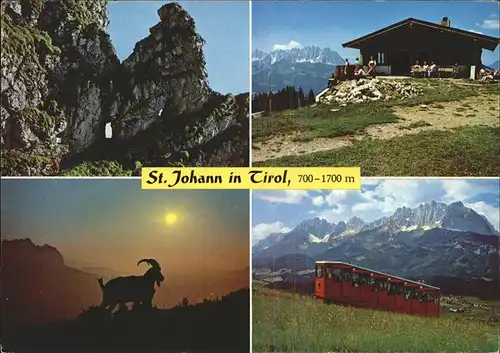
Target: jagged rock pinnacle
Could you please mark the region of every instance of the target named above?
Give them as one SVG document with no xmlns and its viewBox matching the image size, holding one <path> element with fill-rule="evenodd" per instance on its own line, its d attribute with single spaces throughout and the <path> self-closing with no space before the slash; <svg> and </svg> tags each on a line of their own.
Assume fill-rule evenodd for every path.
<svg viewBox="0 0 500 353">
<path fill-rule="evenodd" d="M 180 20 L 192 20 L 191 16 L 181 7 L 181 5 L 176 2 L 171 2 L 173 3 L 168 3 L 159 8 L 157 12 L 159 17 L 162 22 L 167 22 L 174 23 Z"/>
<path fill-rule="evenodd" d="M 120 63 L 107 30 L 107 0 L 66 0 L 62 1 L 32 0 L 20 2 L 21 6 L 2 6 L 2 39 L 1 66 L 2 98 L 0 108 L 1 116 L 2 175 L 57 175 L 61 172 L 59 161 L 69 169 L 81 161 L 115 161 L 121 166 L 135 170 L 138 161 L 142 166 L 174 163 L 186 165 L 240 166 L 248 163 L 248 125 L 247 102 L 243 99 L 216 93 L 209 87 L 203 51 L 204 40 L 196 31 L 194 19 L 176 2 L 165 4 L 157 11 L 160 21 L 150 29 L 150 35 L 138 42 L 129 57 Z M 106 139 L 105 130 L 110 123 L 112 127 L 112 140 Z"/>
</svg>

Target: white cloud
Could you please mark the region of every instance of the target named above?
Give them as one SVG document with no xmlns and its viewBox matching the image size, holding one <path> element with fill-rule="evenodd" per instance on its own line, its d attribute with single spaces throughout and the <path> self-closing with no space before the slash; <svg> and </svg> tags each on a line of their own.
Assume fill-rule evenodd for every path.
<svg viewBox="0 0 500 353">
<path fill-rule="evenodd" d="M 292 40 L 287 44 L 277 44 L 273 45 L 273 50 L 289 50 L 295 48 L 301 48 L 302 46 L 301 44 L 297 42 Z"/>
<path fill-rule="evenodd" d="M 472 203 L 466 203 L 465 206 L 470 208 L 482 215 L 486 217 L 495 228 L 496 230 L 500 230 L 500 209 L 491 205 L 487 204 L 482 201 Z"/>
<path fill-rule="evenodd" d="M 352 190 L 347 191 L 337 190 L 329 192 L 324 198 L 326 208 L 310 211 L 310 214 L 326 219 L 332 222 L 346 221 L 355 215 L 366 221 L 371 221 L 381 217 L 390 215 L 395 212 L 397 208 L 404 206 L 414 208 L 421 204 L 433 201 L 442 202 L 447 204 L 457 201 L 464 201 L 472 199 L 483 193 L 492 193 L 491 185 L 458 179 L 427 180 L 417 179 L 382 179 L 377 182 L 370 180 L 370 189 L 365 188 L 360 191 Z M 472 204 L 474 209 L 483 214 L 496 226 L 498 218 L 498 208 L 480 202 Z M 365 186 L 364 180 L 361 185 Z"/>
<path fill-rule="evenodd" d="M 467 29 L 467 31 L 479 34 L 483 34 L 484 33 L 476 30 L 471 29 Z"/>
<path fill-rule="evenodd" d="M 443 188 L 444 189 L 443 202 L 449 203 L 457 201 L 462 201 L 473 197 L 486 191 L 483 187 L 481 187 L 477 184 L 473 184 L 467 180 L 459 179 L 451 179 L 447 180 L 442 180 Z"/>
<path fill-rule="evenodd" d="M 268 236 L 273 233 L 285 233 L 290 231 L 291 229 L 285 226 L 280 222 L 274 222 L 272 223 L 261 223 L 254 226 L 252 230 L 252 243 L 255 244 L 259 241 L 266 238 Z"/>
<path fill-rule="evenodd" d="M 485 19 L 482 24 L 479 24 L 479 27 L 486 29 L 489 29 L 496 30 L 500 29 L 500 20 L 494 19 Z"/>
<path fill-rule="evenodd" d="M 321 196 L 316 196 L 312 198 L 312 202 L 314 206 L 320 207 L 326 203 L 324 202 L 326 202 L 324 197 L 320 195 Z"/>
<path fill-rule="evenodd" d="M 257 196 L 261 199 L 273 203 L 296 204 L 300 204 L 304 198 L 309 198 L 308 191 L 304 190 L 287 190 L 283 191 L 264 191 L 256 192 Z"/>
<path fill-rule="evenodd" d="M 492 18 L 497 18 L 498 16 L 498 15 L 494 13 L 492 14 L 491 14 L 487 17 Z"/>
<path fill-rule="evenodd" d="M 305 217 L 309 218 L 318 217 L 332 222 L 347 221 L 354 216 L 358 217 L 368 222 L 393 214 L 400 207 L 407 207 L 414 208 L 421 204 L 429 203 L 433 200 L 447 204 L 457 201 L 461 201 L 484 216 L 499 230 L 498 182 L 493 181 L 468 179 L 368 179 L 366 184 L 363 179 L 361 190 L 350 190 L 270 191 L 255 191 L 253 196 L 271 203 L 292 204 L 299 206 L 301 211 L 285 211 L 288 215 L 286 219 L 277 219 L 287 224 L 298 223 Z M 496 196 L 497 199 L 484 202 L 479 200 L 484 194 Z"/>
</svg>

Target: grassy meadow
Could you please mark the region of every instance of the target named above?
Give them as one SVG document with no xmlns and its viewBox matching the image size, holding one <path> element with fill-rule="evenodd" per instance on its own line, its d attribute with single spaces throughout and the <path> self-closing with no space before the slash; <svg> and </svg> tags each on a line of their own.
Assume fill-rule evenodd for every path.
<svg viewBox="0 0 500 353">
<path fill-rule="evenodd" d="M 368 352 L 373 353 L 412 352 L 446 352 L 455 353 L 460 352 L 475 353 L 494 352 L 498 350 L 499 328 L 484 323 L 473 321 L 460 315 L 446 315 L 440 318 L 429 318 L 341 306 L 324 304 L 309 297 L 305 297 L 290 293 L 267 289 L 257 283 L 253 287 L 252 315 L 253 325 L 253 352 L 319 352 L 352 353 Z"/>
<path fill-rule="evenodd" d="M 500 121 L 499 100 L 500 88 L 498 84 L 471 85 L 438 80 L 420 80 L 417 84 L 422 87 L 424 94 L 403 100 L 396 99 L 339 106 L 320 104 L 315 106 L 277 112 L 267 118 L 255 119 L 252 124 L 253 136 L 253 165 L 258 166 L 361 166 L 363 176 L 485 176 L 500 175 L 500 129 L 495 119 Z"/>
</svg>

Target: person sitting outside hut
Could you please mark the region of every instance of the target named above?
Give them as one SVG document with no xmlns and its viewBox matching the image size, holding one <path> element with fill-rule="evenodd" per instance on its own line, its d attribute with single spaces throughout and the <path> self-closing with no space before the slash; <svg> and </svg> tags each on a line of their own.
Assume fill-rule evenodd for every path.
<svg viewBox="0 0 500 353">
<path fill-rule="evenodd" d="M 348 59 L 345 59 L 344 74 L 346 77 L 348 73 L 348 71 L 349 61 Z"/>
<path fill-rule="evenodd" d="M 424 61 L 422 67 L 421 67 L 424 72 L 427 72 L 428 70 L 429 65 L 428 65 L 426 61 Z"/>
<path fill-rule="evenodd" d="M 410 71 L 413 76 L 415 76 L 415 74 L 420 72 L 421 71 L 421 67 L 419 63 L 419 61 L 416 61 L 414 65 L 411 67 Z"/>
<path fill-rule="evenodd" d="M 360 64 L 359 58 L 356 58 L 354 64 L 355 66 L 359 66 Z"/>
<path fill-rule="evenodd" d="M 455 63 L 453 66 L 453 72 L 452 76 L 453 78 L 457 78 L 459 73 L 459 67 L 458 63 Z"/>
<path fill-rule="evenodd" d="M 434 75 L 437 71 L 437 67 L 435 63 L 433 62 L 430 63 L 432 64 L 428 67 L 427 71 L 427 75 L 429 78 L 433 76 L 434 76 Z"/>
<path fill-rule="evenodd" d="M 368 63 L 368 72 L 367 74 L 373 77 L 375 77 L 375 74 L 376 62 L 371 55 L 370 60 Z"/>
<path fill-rule="evenodd" d="M 357 79 L 361 78 L 365 76 L 365 72 L 364 71 L 359 64 L 354 67 L 354 77 Z"/>
</svg>

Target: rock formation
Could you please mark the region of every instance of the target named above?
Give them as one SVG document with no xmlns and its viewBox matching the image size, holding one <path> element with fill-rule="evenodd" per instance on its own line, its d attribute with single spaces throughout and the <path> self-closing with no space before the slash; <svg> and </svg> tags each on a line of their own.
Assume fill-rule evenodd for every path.
<svg viewBox="0 0 500 353">
<path fill-rule="evenodd" d="M 118 59 L 109 35 L 106 30 L 108 23 L 106 0 L 83 1 L 75 0 L 62 1 L 31 0 L 19 3 L 2 1 L 1 16 L 1 119 L 2 175 L 128 175 L 142 166 L 243 166 L 248 164 L 248 95 L 223 95 L 213 91 L 209 87 L 202 48 L 204 41 L 196 31 L 193 18 L 177 3 L 168 3 L 158 10 L 160 22 L 150 29 L 150 35 L 137 43 L 132 54 L 122 62 Z M 104 132 L 107 123 L 112 125 L 113 137 L 106 140 Z"/>
<path fill-rule="evenodd" d="M 342 106 L 353 103 L 358 103 L 381 100 L 398 99 L 404 99 L 413 97 L 423 93 L 422 89 L 414 86 L 408 81 L 403 80 L 363 79 L 351 80 L 345 81 L 336 86 L 331 87 L 321 95 L 319 102 L 327 104 L 340 105 Z"/>
</svg>

